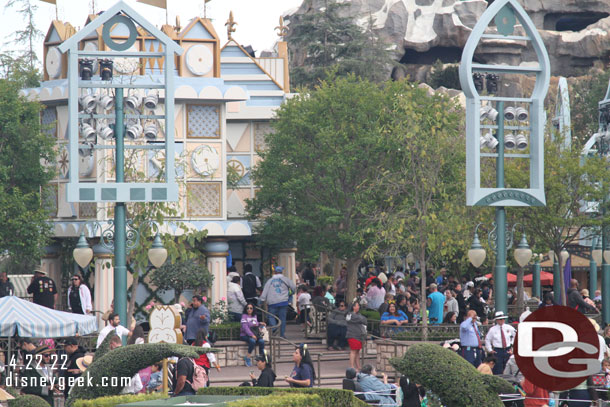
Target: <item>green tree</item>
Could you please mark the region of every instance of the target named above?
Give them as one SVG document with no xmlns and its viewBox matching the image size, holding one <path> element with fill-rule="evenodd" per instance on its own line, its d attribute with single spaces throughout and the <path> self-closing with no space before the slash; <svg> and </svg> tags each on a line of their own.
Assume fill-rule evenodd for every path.
<svg viewBox="0 0 610 407">
<path fill-rule="evenodd" d="M 546 207 L 520 207 L 512 210 L 508 213 L 525 226 L 528 233 L 528 240 L 540 251 L 552 250 L 560 260 L 560 252 L 578 238 L 583 228 L 596 227 L 602 225 L 603 219 L 581 210 L 583 202 L 601 202 L 607 190 L 598 186 L 607 185 L 610 180 L 610 171 L 605 160 L 597 156 L 581 160 L 582 143 L 577 140 L 573 141 L 572 148 L 568 150 L 563 149 L 561 137 L 557 135 L 553 138 L 546 136 L 544 156 L 545 164 L 544 168 Z M 507 186 L 519 187 L 526 183 L 529 172 L 525 162 L 513 160 L 506 167 Z M 561 290 L 562 303 L 565 304 L 565 290 Z M 561 272 L 561 287 L 566 286 Z"/>
<path fill-rule="evenodd" d="M 52 163 L 54 159 L 54 137 L 41 130 L 40 119 L 41 104 L 31 102 L 19 95 L 20 84 L 14 80 L 0 79 L 0 162 L 0 252 L 7 252 L 11 257 L 37 260 L 50 235 L 50 228 L 47 222 L 49 213 L 41 207 L 41 189 L 54 175 L 50 165 L 44 165 L 43 162 Z"/>
<path fill-rule="evenodd" d="M 425 298 L 427 264 L 432 258 L 438 264 L 457 257 L 462 261 L 471 233 L 474 211 L 467 209 L 463 203 L 465 192 L 465 152 L 462 121 L 463 111 L 453 100 L 442 94 L 428 95 L 426 91 L 409 82 L 399 82 L 388 86 L 386 91 L 393 96 L 394 104 L 390 122 L 382 141 L 384 153 L 383 168 L 372 183 L 367 184 L 372 193 L 379 198 L 369 210 L 369 228 L 364 232 L 374 235 L 374 239 L 367 247 L 367 254 L 372 258 L 384 253 L 405 253 L 412 252 L 419 261 L 422 272 L 422 297 Z M 427 321 L 424 301 L 422 301 L 424 325 Z"/>
<path fill-rule="evenodd" d="M 366 28 L 359 27 L 350 17 L 345 17 L 341 15 L 343 9 L 350 5 L 333 0 L 323 0 L 323 7 L 315 8 L 312 0 L 305 0 L 310 9 L 305 13 L 293 15 L 291 19 L 287 39 L 291 53 L 291 76 L 293 84 L 297 86 L 314 86 L 322 79 L 326 77 L 328 70 L 333 69 L 340 75 L 352 73 L 375 82 L 381 82 L 388 78 L 392 59 L 387 45 L 382 42 L 374 33 L 372 15 L 369 19 Z"/>
<path fill-rule="evenodd" d="M 37 40 L 42 37 L 42 33 L 35 25 L 35 17 L 38 7 L 35 0 L 8 0 L 4 8 L 17 7 L 17 12 L 23 19 L 25 26 L 21 29 L 16 29 L 13 35 L 15 43 L 27 46 L 22 55 L 27 62 L 31 71 L 35 71 L 38 58 L 36 54 Z"/>
<path fill-rule="evenodd" d="M 284 104 L 277 112 L 277 119 L 273 124 L 274 132 L 267 135 L 268 150 L 261 152 L 262 161 L 253 172 L 254 183 L 260 187 L 254 199 L 247 203 L 250 219 L 261 221 L 257 233 L 261 243 L 273 248 L 281 248 L 296 241 L 300 251 L 305 257 L 315 258 L 322 250 L 347 260 L 348 274 L 348 299 L 355 294 L 357 275 L 356 269 L 368 241 L 358 236 L 367 223 L 361 208 L 370 207 L 376 198 L 361 192 L 362 185 L 371 182 L 378 170 L 382 152 L 380 141 L 384 138 L 384 123 L 391 108 L 383 89 L 377 85 L 351 75 L 321 82 L 311 93 L 302 93 Z"/>
<path fill-rule="evenodd" d="M 210 287 L 214 278 L 204 265 L 202 266 L 193 260 L 187 260 L 164 264 L 161 268 L 153 270 L 151 274 L 151 283 L 163 290 L 174 290 L 174 296 L 175 302 L 178 302 L 181 294 L 184 290 L 189 288 L 205 290 Z"/>
<path fill-rule="evenodd" d="M 573 138 L 577 139 L 582 143 L 586 142 L 592 135 L 598 131 L 599 123 L 599 117 L 598 102 L 604 99 L 608 87 L 610 76 L 610 71 L 591 70 L 589 74 L 573 82 L 570 90 L 571 112 L 572 128 Z"/>
</svg>

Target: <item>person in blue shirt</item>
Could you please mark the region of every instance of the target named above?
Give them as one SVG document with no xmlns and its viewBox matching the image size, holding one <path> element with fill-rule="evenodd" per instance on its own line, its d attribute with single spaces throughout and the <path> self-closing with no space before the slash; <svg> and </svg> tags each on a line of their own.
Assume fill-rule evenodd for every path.
<svg viewBox="0 0 610 407">
<path fill-rule="evenodd" d="M 429 318 L 430 324 L 441 324 L 443 320 L 443 312 L 444 308 L 445 296 L 439 292 L 438 292 L 436 283 L 432 283 L 430 286 L 430 293 L 427 300 L 427 305 L 429 312 Z"/>
<path fill-rule="evenodd" d="M 183 327 L 183 331 L 185 332 L 185 338 L 188 344 L 192 344 L 195 340 L 198 331 L 203 329 L 208 332 L 210 321 L 210 313 L 206 306 L 203 303 L 203 298 L 199 295 L 193 295 L 191 307 L 186 313 L 186 323 Z"/>
<path fill-rule="evenodd" d="M 315 372 L 311 358 L 310 353 L 307 349 L 307 344 L 302 344 L 298 346 L 293 354 L 293 360 L 295 365 L 291 374 L 284 379 L 292 387 L 299 387 L 303 388 L 308 387 L 313 387 L 313 384 L 316 377 Z"/>
<path fill-rule="evenodd" d="M 476 368 L 481 364 L 483 354 L 481 337 L 479 329 L 477 325 L 477 313 L 473 310 L 469 310 L 464 321 L 460 325 L 460 343 L 462 354 L 462 356 Z"/>
<path fill-rule="evenodd" d="M 388 310 L 382 314 L 381 318 L 381 322 L 382 326 L 392 327 L 388 329 L 392 333 L 401 331 L 400 326 L 408 324 L 409 321 L 407 315 L 402 311 L 397 309 L 396 304 L 394 300 L 390 300 L 388 304 Z"/>
</svg>

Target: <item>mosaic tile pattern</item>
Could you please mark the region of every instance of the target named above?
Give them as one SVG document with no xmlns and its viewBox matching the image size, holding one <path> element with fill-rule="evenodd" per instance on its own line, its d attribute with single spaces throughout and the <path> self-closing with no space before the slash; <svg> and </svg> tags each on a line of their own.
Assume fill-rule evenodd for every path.
<svg viewBox="0 0 610 407">
<path fill-rule="evenodd" d="M 272 132 L 272 129 L 269 123 L 265 122 L 266 123 L 255 123 L 254 132 L 254 147 L 255 151 L 262 151 L 266 150 L 267 146 L 265 140 L 266 135 Z"/>
<path fill-rule="evenodd" d="M 216 217 L 221 216 L 221 209 L 222 205 L 221 198 L 221 182 L 216 182 L 214 183 L 189 183 L 187 186 L 187 216 L 192 217 Z"/>
<path fill-rule="evenodd" d="M 93 202 L 80 202 L 79 205 L 79 218 L 84 219 L 95 219 L 97 214 L 97 203 Z"/>
<path fill-rule="evenodd" d="M 57 112 L 55 107 L 48 107 L 42 110 L 41 117 L 42 130 L 47 134 L 56 138 L 57 134 Z"/>
<path fill-rule="evenodd" d="M 187 124 L 187 134 L 189 138 L 220 138 L 220 124 L 219 109 L 217 106 L 209 105 L 188 105 Z"/>
</svg>

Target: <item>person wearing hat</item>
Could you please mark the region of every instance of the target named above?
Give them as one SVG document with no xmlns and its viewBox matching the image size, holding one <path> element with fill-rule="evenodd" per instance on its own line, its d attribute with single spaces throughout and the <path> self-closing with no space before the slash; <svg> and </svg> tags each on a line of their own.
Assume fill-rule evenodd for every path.
<svg viewBox="0 0 610 407">
<path fill-rule="evenodd" d="M 30 284 L 27 289 L 27 293 L 32 294 L 34 303 L 49 308 L 54 309 L 58 295 L 55 282 L 47 276 L 47 272 L 40 267 L 39 267 L 34 270 L 34 275 L 31 280 Z"/>
<path fill-rule="evenodd" d="M 25 394 L 37 395 L 45 400 L 49 405 L 53 406 L 53 394 L 56 388 L 50 384 L 53 377 L 53 371 L 51 368 L 51 356 L 54 352 L 47 345 L 36 347 L 33 353 L 33 358 L 30 363 L 26 362 L 26 365 L 21 374 L 20 383 L 23 384 L 22 391 Z"/>
<path fill-rule="evenodd" d="M 87 354 L 83 356 L 76 359 L 76 364 L 81 373 L 84 373 L 89 367 L 93 361 L 93 356 L 95 356 L 91 354 Z"/>
<path fill-rule="evenodd" d="M 296 291 L 296 284 L 285 276 L 283 274 L 284 268 L 280 266 L 276 266 L 274 269 L 274 276 L 267 281 L 261 295 L 260 300 L 268 305 L 268 312 L 276 317 L 281 321 L 280 334 L 281 338 L 285 338 L 286 315 L 289 303 L 289 296 Z M 270 316 L 268 319 L 268 326 L 276 326 L 276 319 Z"/>
<path fill-rule="evenodd" d="M 276 378 L 276 374 L 272 369 L 270 365 L 270 356 L 265 352 L 262 354 L 258 354 L 255 358 L 257 368 L 261 371 L 261 373 L 258 379 L 255 378 L 253 372 L 250 372 L 250 377 L 252 381 L 252 385 L 255 387 L 274 387 L 274 382 Z"/>
<path fill-rule="evenodd" d="M 66 339 L 64 342 L 64 349 L 68 358 L 61 368 L 63 370 L 62 374 L 65 382 L 64 391 L 64 396 L 67 397 L 70 389 L 70 385 L 74 383 L 75 378 L 79 377 L 82 373 L 76 362 L 77 360 L 85 355 L 85 349 L 81 346 L 78 345 L 76 338 L 72 337 Z M 65 369 L 62 367 L 65 366 Z"/>
<path fill-rule="evenodd" d="M 496 362 L 493 368 L 493 374 L 495 375 L 502 374 L 509 359 L 512 352 L 511 349 L 517 331 L 511 325 L 504 323 L 508 317 L 503 311 L 496 311 L 494 320 L 496 324 L 490 328 L 485 338 L 485 346 L 488 353 L 496 357 Z"/>
</svg>

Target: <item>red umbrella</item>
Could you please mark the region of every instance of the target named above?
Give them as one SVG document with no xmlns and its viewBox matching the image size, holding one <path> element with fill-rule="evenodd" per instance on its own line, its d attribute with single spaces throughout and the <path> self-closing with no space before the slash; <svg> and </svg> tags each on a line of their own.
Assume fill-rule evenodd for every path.
<svg viewBox="0 0 610 407">
<path fill-rule="evenodd" d="M 540 273 L 540 279 L 541 285 L 546 286 L 552 286 L 553 284 L 553 273 L 542 271 Z M 529 274 L 524 276 L 524 285 L 528 287 L 532 287 L 533 274 Z"/>
<path fill-rule="evenodd" d="M 515 285 L 517 282 L 517 277 L 516 275 L 511 273 L 507 273 L 507 281 L 509 285 Z M 491 273 L 484 276 L 488 279 L 490 279 L 494 276 Z"/>
</svg>

